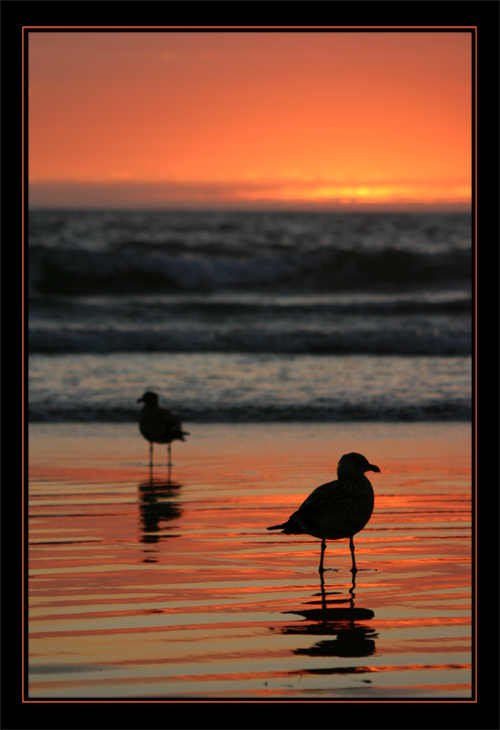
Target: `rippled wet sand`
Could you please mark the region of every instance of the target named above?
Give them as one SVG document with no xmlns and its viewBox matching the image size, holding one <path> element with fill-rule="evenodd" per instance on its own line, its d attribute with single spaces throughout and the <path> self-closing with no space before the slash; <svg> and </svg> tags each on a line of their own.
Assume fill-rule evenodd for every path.
<svg viewBox="0 0 500 730">
<path fill-rule="evenodd" d="M 265 699 L 471 699 L 474 670 L 471 649 L 471 428 L 465 424 L 189 424 L 190 439 L 173 445 L 173 466 L 169 481 L 165 447 L 155 446 L 155 469 L 150 477 L 147 445 L 133 424 L 36 424 L 30 427 L 29 532 L 28 699 Z M 353 584 L 347 540 L 328 542 L 323 585 L 318 572 L 320 542 L 313 538 L 270 533 L 264 528 L 285 519 L 315 487 L 333 478 L 339 456 L 355 449 L 381 467 L 381 474 L 368 474 L 375 491 L 375 511 L 367 527 L 355 539 L 358 572 Z"/>
</svg>

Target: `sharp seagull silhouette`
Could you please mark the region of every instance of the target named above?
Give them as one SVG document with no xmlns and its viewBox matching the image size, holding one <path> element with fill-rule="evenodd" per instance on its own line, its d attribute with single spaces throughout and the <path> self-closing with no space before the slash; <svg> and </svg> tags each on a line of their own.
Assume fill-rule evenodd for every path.
<svg viewBox="0 0 500 730">
<path fill-rule="evenodd" d="M 364 472 L 369 471 L 380 472 L 379 467 L 370 463 L 363 455 L 354 452 L 342 456 L 338 464 L 337 473 L 338 479 L 319 486 L 309 495 L 299 508 L 284 523 L 266 528 L 270 530 L 281 529 L 283 534 L 307 534 L 321 539 L 321 555 L 319 569 L 320 575 L 324 570 L 323 563 L 327 540 L 349 538 L 352 561 L 352 573 L 357 571 L 354 554 L 353 536 L 364 528 L 372 515 L 374 504 L 374 491 Z"/>
</svg>

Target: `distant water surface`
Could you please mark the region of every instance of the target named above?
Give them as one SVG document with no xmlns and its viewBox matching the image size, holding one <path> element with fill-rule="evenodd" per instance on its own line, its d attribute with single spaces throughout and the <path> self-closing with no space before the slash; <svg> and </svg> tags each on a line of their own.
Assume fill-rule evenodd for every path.
<svg viewBox="0 0 500 730">
<path fill-rule="evenodd" d="M 466 214 L 341 214 L 31 211 L 29 218 L 29 286 L 30 420 L 116 420 L 134 418 L 134 403 L 145 387 L 158 391 L 186 417 L 196 420 L 335 420 L 342 419 L 469 420 L 471 413 L 471 219 Z"/>
</svg>

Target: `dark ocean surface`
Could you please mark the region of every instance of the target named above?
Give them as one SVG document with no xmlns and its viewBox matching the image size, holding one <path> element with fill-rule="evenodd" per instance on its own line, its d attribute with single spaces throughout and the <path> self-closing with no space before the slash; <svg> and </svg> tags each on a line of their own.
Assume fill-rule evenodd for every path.
<svg viewBox="0 0 500 730">
<path fill-rule="evenodd" d="M 471 416 L 472 289 L 471 216 L 463 214 L 218 213 L 214 212 L 30 211 L 26 278 L 29 301 L 29 414 L 32 421 L 107 421 L 136 419 L 136 401 L 146 388 L 158 391 L 163 404 L 176 409 L 184 419 L 203 421 L 321 420 L 468 420 Z"/>
</svg>

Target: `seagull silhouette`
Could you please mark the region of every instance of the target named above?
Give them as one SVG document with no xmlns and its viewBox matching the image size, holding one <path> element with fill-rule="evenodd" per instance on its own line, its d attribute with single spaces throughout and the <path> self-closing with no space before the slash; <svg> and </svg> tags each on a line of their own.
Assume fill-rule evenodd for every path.
<svg viewBox="0 0 500 730">
<path fill-rule="evenodd" d="M 152 466 L 153 460 L 153 443 L 168 444 L 168 465 L 171 466 L 171 442 L 174 440 L 183 440 L 189 433 L 182 430 L 181 421 L 175 414 L 168 410 L 158 406 L 158 395 L 148 390 L 137 402 L 143 402 L 144 406 L 139 415 L 139 428 L 141 433 L 150 443 L 150 466 Z"/>
<path fill-rule="evenodd" d="M 323 565 L 327 539 L 332 540 L 349 538 L 353 573 L 357 572 L 354 554 L 353 536 L 364 528 L 372 515 L 374 504 L 374 491 L 364 472 L 369 471 L 380 472 L 379 467 L 370 463 L 363 455 L 354 452 L 342 456 L 338 464 L 337 473 L 338 479 L 317 487 L 287 521 L 267 528 L 269 530 L 281 529 L 283 534 L 307 534 L 322 540 L 319 570 L 321 575 L 324 570 Z"/>
</svg>

